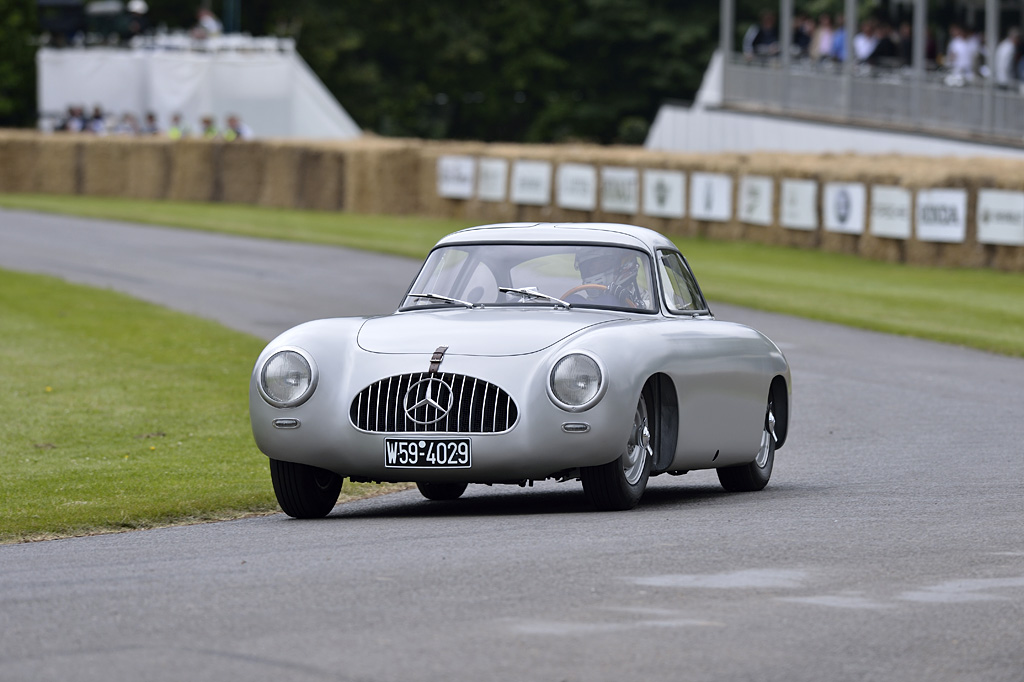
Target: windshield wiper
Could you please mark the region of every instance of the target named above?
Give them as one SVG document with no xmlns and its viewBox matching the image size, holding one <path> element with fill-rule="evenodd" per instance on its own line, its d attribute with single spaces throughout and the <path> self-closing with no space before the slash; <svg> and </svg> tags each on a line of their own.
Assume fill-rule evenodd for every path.
<svg viewBox="0 0 1024 682">
<path fill-rule="evenodd" d="M 474 308 L 475 304 L 471 302 L 463 300 L 432 293 L 411 293 L 406 296 L 412 298 L 423 298 L 433 300 L 441 301 L 446 303 L 462 305 L 469 308 Z"/>
<path fill-rule="evenodd" d="M 570 303 L 563 300 L 543 293 L 531 288 L 522 288 L 500 287 L 499 285 L 498 290 L 503 293 L 512 293 L 517 294 L 531 298 L 538 298 L 553 302 L 567 309 L 571 307 Z"/>
</svg>

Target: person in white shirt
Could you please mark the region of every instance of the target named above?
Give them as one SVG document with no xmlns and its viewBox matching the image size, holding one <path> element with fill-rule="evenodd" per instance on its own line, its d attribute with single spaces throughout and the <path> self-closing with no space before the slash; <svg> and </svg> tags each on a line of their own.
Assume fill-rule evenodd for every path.
<svg viewBox="0 0 1024 682">
<path fill-rule="evenodd" d="M 994 76 L 997 86 L 1003 89 L 1010 88 L 1015 77 L 1015 71 L 1014 67 L 1018 46 L 1020 42 L 1020 32 L 1018 28 L 1012 26 L 1008 31 L 1006 36 L 997 46 L 994 59 Z"/>
<path fill-rule="evenodd" d="M 875 22 L 871 20 L 866 20 L 861 25 L 861 31 L 855 35 L 853 45 L 854 57 L 857 62 L 866 62 L 874 52 L 879 40 L 876 27 Z"/>
<path fill-rule="evenodd" d="M 968 82 L 973 81 L 978 57 L 978 45 L 972 41 L 961 26 L 955 24 L 950 27 L 951 38 L 947 50 L 947 61 L 952 75 L 963 79 Z"/>
</svg>

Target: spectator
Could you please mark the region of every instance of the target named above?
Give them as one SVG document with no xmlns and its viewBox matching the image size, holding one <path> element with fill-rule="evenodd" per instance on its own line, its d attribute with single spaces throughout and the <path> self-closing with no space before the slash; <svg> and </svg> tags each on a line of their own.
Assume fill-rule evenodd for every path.
<svg viewBox="0 0 1024 682">
<path fill-rule="evenodd" d="M 131 113 L 124 113 L 118 123 L 113 128 L 113 133 L 117 135 L 137 135 L 139 131 L 138 123 L 135 116 Z"/>
<path fill-rule="evenodd" d="M 197 23 L 192 31 L 193 37 L 203 39 L 214 36 L 219 36 L 223 31 L 223 27 L 221 22 L 212 11 L 206 8 L 200 8 L 197 13 Z"/>
<path fill-rule="evenodd" d="M 832 49 L 834 42 L 834 34 L 831 17 L 826 13 L 822 13 L 819 17 L 817 25 L 813 34 L 809 49 L 809 53 L 812 59 L 817 60 L 822 60 L 832 58 Z"/>
<path fill-rule="evenodd" d="M 100 105 L 96 105 L 92 115 L 85 124 L 84 131 L 99 135 L 105 135 L 107 131 L 106 120 L 102 109 Z"/>
<path fill-rule="evenodd" d="M 846 61 L 845 60 L 846 32 L 844 22 L 844 18 L 842 14 L 837 14 L 835 22 L 835 28 L 833 32 L 834 38 L 831 53 L 832 58 L 840 62 Z"/>
<path fill-rule="evenodd" d="M 876 24 L 871 18 L 862 22 L 860 32 L 855 35 L 853 45 L 855 60 L 859 63 L 867 62 L 873 53 L 879 41 L 877 34 Z"/>
<path fill-rule="evenodd" d="M 815 29 L 815 25 L 813 19 L 805 15 L 800 14 L 794 17 L 792 45 L 792 55 L 802 58 L 806 58 L 810 52 L 810 47 Z"/>
<path fill-rule="evenodd" d="M 996 85 L 1001 89 L 1007 89 L 1011 88 L 1016 77 L 1014 64 L 1020 42 L 1020 32 L 1018 28 L 1012 26 L 1007 32 L 1006 36 L 997 46 L 994 59 L 994 74 Z"/>
<path fill-rule="evenodd" d="M 747 31 L 743 40 L 743 52 L 748 61 L 756 57 L 762 58 L 778 56 L 779 51 L 779 41 L 775 13 L 766 10 L 761 13 L 760 22 L 751 26 Z"/>
<path fill-rule="evenodd" d="M 171 121 L 171 125 L 167 131 L 167 136 L 173 140 L 179 140 L 188 137 L 191 132 L 186 125 L 182 123 L 182 117 L 180 113 L 173 113 Z"/>
<path fill-rule="evenodd" d="M 216 139 L 220 138 L 220 132 L 214 122 L 214 118 L 211 116 L 205 116 L 201 118 L 200 135 L 203 139 Z"/>
<path fill-rule="evenodd" d="M 978 56 L 978 45 L 971 38 L 966 30 L 958 24 L 953 24 L 950 28 L 951 39 L 947 49 L 947 63 L 950 69 L 951 76 L 957 80 L 953 82 L 970 82 L 974 80 L 976 64 Z"/>
<path fill-rule="evenodd" d="M 238 116 L 234 115 L 230 115 L 227 119 L 227 127 L 222 137 L 227 141 L 248 140 L 253 139 L 253 132 L 251 128 L 240 120 Z"/>
<path fill-rule="evenodd" d="M 156 115 L 153 111 L 146 114 L 145 120 L 141 128 L 140 133 L 146 135 L 156 135 L 160 133 L 159 124 L 158 126 Z"/>
<path fill-rule="evenodd" d="M 913 63 L 913 49 L 914 39 L 911 24 L 905 21 L 900 24 L 898 32 L 899 34 L 899 40 L 898 45 L 901 64 L 905 66 L 911 66 Z"/>
<path fill-rule="evenodd" d="M 888 23 L 883 21 L 879 24 L 878 29 L 876 34 L 877 42 L 873 51 L 867 60 L 871 65 L 893 67 L 898 66 L 900 61 L 899 37 Z"/>
<path fill-rule="evenodd" d="M 66 116 L 58 125 L 55 130 L 69 132 L 82 132 L 86 127 L 86 120 L 83 107 L 70 105 Z"/>
<path fill-rule="evenodd" d="M 145 33 L 147 28 L 147 22 L 146 15 L 148 12 L 148 4 L 143 0 L 130 0 L 127 4 L 127 34 L 125 37 L 130 40 L 133 37 L 141 35 Z"/>
</svg>

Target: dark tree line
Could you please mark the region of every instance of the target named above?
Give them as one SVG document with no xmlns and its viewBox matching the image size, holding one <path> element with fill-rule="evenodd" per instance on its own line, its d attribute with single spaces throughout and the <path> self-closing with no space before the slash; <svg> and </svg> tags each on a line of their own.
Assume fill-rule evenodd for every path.
<svg viewBox="0 0 1024 682">
<path fill-rule="evenodd" d="M 461 0 L 291 0 L 242 0 L 241 30 L 258 35 L 293 35 L 299 52 L 361 127 L 382 135 L 534 142 L 579 140 L 640 143 L 661 102 L 693 98 L 718 37 L 718 2 L 707 0 L 498 0 L 472 3 Z M 29 41 L 36 31 L 34 0 L 0 0 L 0 125 L 33 125 L 35 88 L 34 48 Z M 149 0 L 149 24 L 186 28 L 195 23 L 195 5 L 174 0 Z M 212 9 L 220 13 L 222 0 L 214 0 Z"/>
</svg>

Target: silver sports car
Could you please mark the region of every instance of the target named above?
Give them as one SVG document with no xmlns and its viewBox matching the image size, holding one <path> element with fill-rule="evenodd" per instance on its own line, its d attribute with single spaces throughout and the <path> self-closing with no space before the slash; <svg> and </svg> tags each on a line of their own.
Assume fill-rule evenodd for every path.
<svg viewBox="0 0 1024 682">
<path fill-rule="evenodd" d="M 743 325 L 715 320 L 685 259 L 670 240 L 652 230 L 621 224 L 499 224 L 465 229 L 443 238 L 430 253 L 396 313 L 379 317 L 327 319 L 305 323 L 284 333 L 269 344 L 256 362 L 250 385 L 250 416 L 256 444 L 268 456 L 275 495 L 286 514 L 302 518 L 325 516 L 336 504 L 344 477 L 363 482 L 414 482 L 428 500 L 455 500 L 471 483 L 524 485 L 542 479 L 580 480 L 587 499 L 599 510 L 626 510 L 638 504 L 651 476 L 714 468 L 727 491 L 759 491 L 769 482 L 776 450 L 786 442 L 790 412 L 791 376 L 784 354 L 765 335 Z"/>
</svg>

